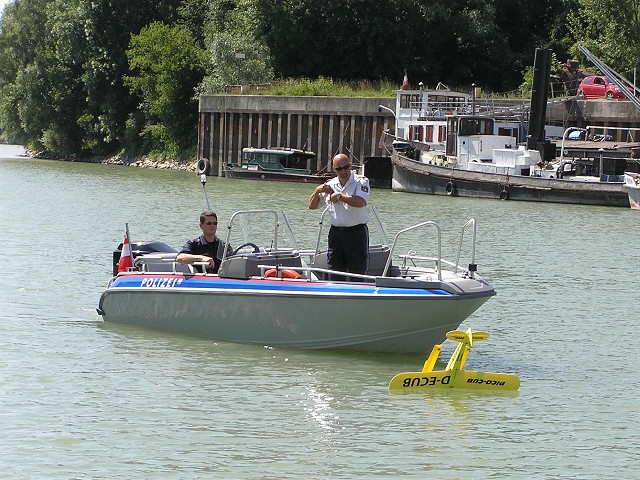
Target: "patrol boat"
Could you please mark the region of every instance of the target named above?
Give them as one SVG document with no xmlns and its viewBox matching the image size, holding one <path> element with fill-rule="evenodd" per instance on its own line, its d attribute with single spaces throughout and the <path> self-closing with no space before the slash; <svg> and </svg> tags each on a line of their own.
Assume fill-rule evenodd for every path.
<svg viewBox="0 0 640 480">
<path fill-rule="evenodd" d="M 327 211 L 322 212 L 315 249 L 299 250 L 286 214 L 272 210 L 249 210 L 236 212 L 228 222 L 226 244 L 235 247 L 225 249 L 218 274 L 198 273 L 199 265 L 180 265 L 175 262 L 177 251 L 160 242 L 132 243 L 135 256 L 132 269 L 114 275 L 100 299 L 98 311 L 105 321 L 204 336 L 224 341 L 265 346 L 310 349 L 337 349 L 398 354 L 424 354 L 495 294 L 493 286 L 478 274 L 475 259 L 476 221 L 472 218 L 461 227 L 456 259 L 446 261 L 442 256 L 441 227 L 433 221 L 425 221 L 401 230 L 389 244 L 375 208 L 370 210 L 369 219 L 370 241 L 370 267 L 367 275 L 346 274 L 327 269 L 326 233 L 322 232 Z M 461 265 L 460 258 L 463 251 L 470 261 L 466 266 Z"/>
</svg>

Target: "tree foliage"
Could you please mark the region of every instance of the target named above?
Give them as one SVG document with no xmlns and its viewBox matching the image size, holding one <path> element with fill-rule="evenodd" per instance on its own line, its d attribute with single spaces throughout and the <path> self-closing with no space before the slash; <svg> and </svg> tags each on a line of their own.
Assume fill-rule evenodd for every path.
<svg viewBox="0 0 640 480">
<path fill-rule="evenodd" d="M 27 145 L 38 141 L 47 124 L 52 111 L 48 106 L 47 90 L 44 81 L 45 70 L 43 56 L 48 43 L 49 33 L 46 23 L 49 0 L 33 0 L 8 4 L 4 10 L 0 25 L 0 129 L 4 131 L 6 136 L 14 141 Z"/>
<path fill-rule="evenodd" d="M 634 70 L 640 70 L 640 0 L 578 0 L 580 8 L 569 15 L 569 29 L 574 41 L 573 54 L 579 59 L 577 44 L 581 43 L 592 53 L 617 72 L 631 78 Z"/>
<path fill-rule="evenodd" d="M 274 72 L 269 48 L 256 34 L 258 27 L 260 15 L 253 0 L 241 0 L 236 3 L 231 1 L 222 0 L 212 4 L 209 13 L 209 19 L 206 30 L 209 32 L 205 39 L 208 53 L 208 72 L 200 88 L 201 93 L 219 93 L 224 91 L 225 86 L 243 83 L 261 83 L 273 80 Z"/>
<path fill-rule="evenodd" d="M 521 84 L 533 60 L 535 47 L 552 48 L 557 58 L 580 58 L 575 46 L 580 42 L 614 69 L 628 76 L 640 66 L 640 0 L 430 0 L 345 0 L 338 2 L 323 0 L 86 0 L 14 0 L 5 8 L 0 23 L 0 136 L 11 141 L 64 154 L 92 155 L 145 148 L 175 152 L 195 143 L 197 115 L 194 93 L 222 93 L 229 84 L 270 82 L 276 79 L 303 78 L 303 91 L 319 93 L 320 86 L 358 80 L 399 85 L 406 68 L 413 85 L 420 81 L 435 86 L 439 81 L 457 88 L 475 83 L 486 91 L 511 91 Z"/>
<path fill-rule="evenodd" d="M 195 99 L 195 90 L 204 75 L 204 52 L 196 44 L 188 28 L 180 26 L 169 26 L 159 22 L 155 22 L 142 29 L 139 35 L 132 36 L 127 54 L 132 75 L 124 77 L 126 84 L 143 99 L 143 108 L 147 125 L 154 127 L 146 130 L 165 147 L 177 151 L 188 148 L 194 141 L 196 131 L 192 128 L 197 120 L 197 103 Z"/>
</svg>

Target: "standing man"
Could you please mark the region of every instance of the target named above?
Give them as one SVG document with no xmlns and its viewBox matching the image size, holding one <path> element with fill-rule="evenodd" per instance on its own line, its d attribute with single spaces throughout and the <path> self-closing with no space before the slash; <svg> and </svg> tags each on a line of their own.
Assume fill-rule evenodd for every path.
<svg viewBox="0 0 640 480">
<path fill-rule="evenodd" d="M 194 262 L 208 262 L 207 273 L 217 273 L 220 266 L 224 243 L 216 236 L 217 226 L 217 215 L 210 211 L 205 211 L 200 216 L 200 221 L 199 226 L 202 231 L 202 235 L 195 239 L 187 241 L 176 257 L 176 262 L 180 264 L 190 264 Z"/>
<path fill-rule="evenodd" d="M 338 154 L 332 160 L 333 170 L 338 173 L 336 177 L 317 187 L 310 196 L 309 203 L 309 209 L 317 209 L 321 202 L 329 206 L 330 222 L 331 226 L 328 237 L 328 268 L 349 273 L 366 274 L 368 265 L 368 241 L 369 235 L 367 226 L 368 216 L 367 204 L 370 192 L 368 177 L 352 173 L 350 159 L 344 154 Z"/>
</svg>

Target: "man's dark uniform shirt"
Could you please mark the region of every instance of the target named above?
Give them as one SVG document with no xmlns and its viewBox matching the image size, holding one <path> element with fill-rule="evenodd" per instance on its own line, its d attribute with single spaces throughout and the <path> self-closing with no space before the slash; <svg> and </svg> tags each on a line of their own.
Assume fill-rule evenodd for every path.
<svg viewBox="0 0 640 480">
<path fill-rule="evenodd" d="M 203 235 L 193 240 L 190 240 L 186 242 L 179 253 L 184 253 L 196 255 L 204 255 L 214 259 L 214 268 L 208 273 L 218 273 L 221 262 L 221 260 L 218 256 L 218 250 L 221 242 L 217 235 L 212 243 L 207 242 Z"/>
</svg>

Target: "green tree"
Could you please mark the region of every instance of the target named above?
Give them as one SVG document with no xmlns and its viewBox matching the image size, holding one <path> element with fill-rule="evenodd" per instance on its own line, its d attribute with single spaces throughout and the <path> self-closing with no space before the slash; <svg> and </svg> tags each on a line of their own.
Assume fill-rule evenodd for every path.
<svg viewBox="0 0 640 480">
<path fill-rule="evenodd" d="M 179 19 L 177 23 L 188 28 L 195 42 L 200 48 L 204 48 L 205 44 L 205 31 L 206 13 L 208 10 L 209 0 L 182 0 L 178 8 Z"/>
<path fill-rule="evenodd" d="M 195 89 L 204 76 L 204 52 L 195 43 L 189 30 L 182 26 L 169 26 L 159 22 L 155 22 L 142 29 L 138 35 L 133 35 L 127 53 L 132 74 L 125 77 L 126 84 L 143 99 L 142 107 L 146 120 L 145 132 L 151 136 L 156 147 L 170 150 L 175 153 L 194 145 L 196 136 L 197 112 L 197 102 L 195 96 Z"/>
<path fill-rule="evenodd" d="M 7 5 L 0 20 L 0 126 L 7 140 L 35 148 L 42 147 L 39 142 L 42 132 L 46 127 L 52 111 L 47 94 L 46 82 L 43 80 L 46 74 L 45 65 L 41 55 L 50 38 L 46 20 L 51 0 L 22 0 Z"/>
<path fill-rule="evenodd" d="M 384 77 L 402 75 L 402 70 L 408 63 L 403 59 L 411 55 L 407 42 L 417 30 L 420 18 L 419 11 L 410 14 L 409 7 L 394 0 L 347 0 L 340 2 L 333 2 L 310 0 L 255 0 L 257 27 L 255 31 L 258 39 L 267 45 L 272 54 L 276 76 L 316 78 L 322 76 L 345 80 L 361 79 L 376 80 Z"/>
<path fill-rule="evenodd" d="M 83 9 L 79 15 L 84 27 L 87 56 L 82 77 L 86 94 L 87 109 L 82 121 L 82 126 L 92 145 L 92 150 L 108 152 L 120 148 L 126 132 L 127 121 L 136 110 L 140 99 L 123 84 L 123 79 L 129 72 L 129 64 L 126 52 L 132 35 L 138 34 L 144 26 L 154 21 L 160 21 L 171 24 L 178 19 L 177 10 L 181 0 L 138 0 L 134 2 L 127 0 L 80 0 Z"/>
<path fill-rule="evenodd" d="M 276 75 L 286 77 L 315 77 L 324 76 L 345 80 L 361 79 L 378 80 L 389 78 L 397 79 L 398 85 L 402 82 L 403 69 L 407 69 L 414 84 L 420 81 L 434 86 L 440 81 L 451 84 L 464 85 L 481 78 L 488 87 L 512 87 L 520 72 L 513 73 L 509 63 L 512 59 L 507 38 L 496 26 L 497 13 L 492 0 L 436 0 L 427 4 L 421 0 L 346 0 L 342 2 L 319 2 L 315 0 L 254 0 L 258 13 L 257 37 L 267 44 L 271 52 Z M 533 44 L 529 52 L 532 59 L 534 49 Z"/>
<path fill-rule="evenodd" d="M 49 33 L 49 41 L 39 54 L 47 73 L 41 78 L 47 90 L 48 103 L 52 111 L 48 115 L 47 127 L 42 131 L 41 142 L 46 150 L 65 155 L 82 155 L 95 149 L 98 143 L 92 139 L 95 135 L 88 135 L 92 125 L 87 125 L 87 98 L 83 76 L 85 71 L 84 66 L 88 61 L 83 20 L 82 0 L 55 0 L 51 5 L 47 22 Z"/>
<path fill-rule="evenodd" d="M 19 0 L 8 6 L 3 16 L 0 36 L 0 126 L 16 140 L 34 148 L 43 148 L 64 154 L 97 154 L 112 152 L 120 148 L 140 100 L 123 85 L 123 78 L 128 72 L 126 49 L 132 33 L 138 33 L 143 26 L 155 19 L 176 20 L 180 0 L 141 0 L 134 2 L 127 0 Z"/>
<path fill-rule="evenodd" d="M 208 42 L 208 73 L 201 84 L 199 92 L 211 94 L 223 92 L 226 86 L 232 85 L 270 82 L 273 78 L 273 71 L 270 66 L 270 56 L 267 47 L 253 38 L 227 32 L 209 34 Z"/>
<path fill-rule="evenodd" d="M 207 52 L 207 73 L 199 89 L 201 93 L 211 94 L 223 92 L 227 85 L 270 82 L 274 77 L 269 47 L 256 36 L 259 23 L 259 13 L 253 0 L 220 0 L 211 4 L 205 41 Z"/>
<path fill-rule="evenodd" d="M 580 55 L 577 49 L 577 44 L 582 44 L 601 60 L 619 73 L 631 78 L 634 70 L 640 69 L 640 0 L 578 0 L 579 8 L 569 16 L 569 27 L 571 36 L 575 46 L 573 52 L 577 59 Z"/>
</svg>

